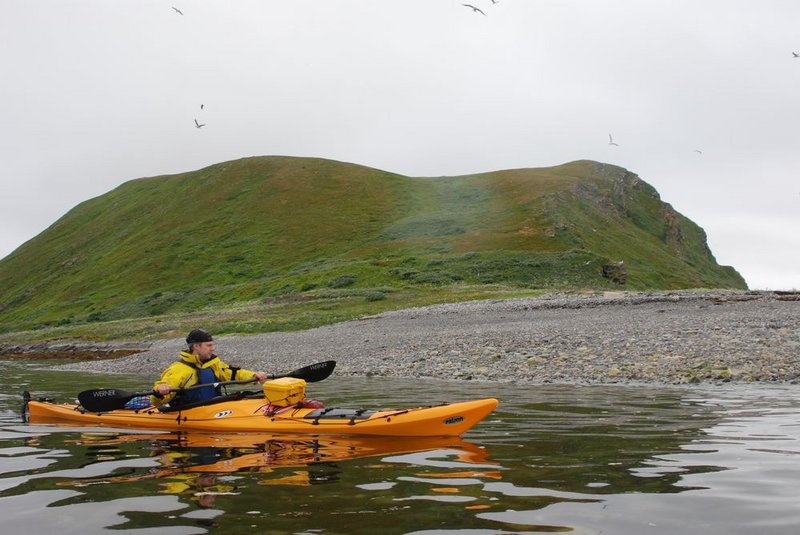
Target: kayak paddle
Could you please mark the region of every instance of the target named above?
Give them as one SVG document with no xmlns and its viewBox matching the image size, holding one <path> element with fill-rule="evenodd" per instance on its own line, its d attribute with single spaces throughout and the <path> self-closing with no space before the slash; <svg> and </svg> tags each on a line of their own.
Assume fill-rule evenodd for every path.
<svg viewBox="0 0 800 535">
<path fill-rule="evenodd" d="M 93 389 L 84 391 L 78 394 L 78 399 L 81 405 L 90 412 L 103 412 L 123 408 L 126 403 L 136 397 L 144 396 L 155 395 L 154 391 L 131 393 L 123 390 L 115 389 Z M 220 386 L 236 384 L 248 384 L 258 381 L 255 378 L 244 380 L 219 382 L 203 384 L 182 388 L 171 388 L 170 392 L 186 391 L 209 387 L 216 388 Z"/>
<path fill-rule="evenodd" d="M 91 412 L 103 412 L 123 408 L 126 403 L 136 397 L 153 395 L 154 391 L 132 393 L 117 389 L 91 389 L 79 393 L 78 400 L 85 409 Z M 285 374 L 275 375 L 269 375 L 267 380 L 285 377 L 291 377 L 305 380 L 307 382 L 318 382 L 328 377 L 333 371 L 337 361 L 330 360 L 306 366 Z M 201 388 L 211 387 L 216 388 L 221 386 L 252 383 L 257 381 L 256 377 L 246 380 L 226 381 L 196 385 L 189 387 L 174 389 L 170 389 L 170 392 L 186 391 Z"/>
</svg>

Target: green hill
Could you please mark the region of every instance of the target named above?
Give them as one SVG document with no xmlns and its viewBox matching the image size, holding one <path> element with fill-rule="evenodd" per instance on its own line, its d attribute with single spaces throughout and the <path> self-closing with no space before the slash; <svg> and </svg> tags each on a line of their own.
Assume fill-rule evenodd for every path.
<svg viewBox="0 0 800 535">
<path fill-rule="evenodd" d="M 6 331 L 187 313 L 202 308 L 227 308 L 280 300 L 297 303 L 350 295 L 374 303 L 392 295 L 408 296 L 434 292 L 444 300 L 464 288 L 549 289 L 671 289 L 697 287 L 746 288 L 745 282 L 733 268 L 717 265 L 702 229 L 661 201 L 656 191 L 634 174 L 617 167 L 584 160 L 550 168 L 509 170 L 457 177 L 413 178 L 347 163 L 318 159 L 282 157 L 257 157 L 222 163 L 184 174 L 137 179 L 78 206 L 0 262 L 0 325 Z"/>
</svg>

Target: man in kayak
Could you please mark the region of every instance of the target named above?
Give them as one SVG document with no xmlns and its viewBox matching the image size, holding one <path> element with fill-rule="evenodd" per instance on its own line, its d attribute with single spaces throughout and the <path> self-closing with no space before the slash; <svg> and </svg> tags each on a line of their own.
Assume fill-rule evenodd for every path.
<svg viewBox="0 0 800 535">
<path fill-rule="evenodd" d="M 160 379 L 155 383 L 153 389 L 156 394 L 149 397 L 152 404 L 157 406 L 169 403 L 173 407 L 213 398 L 220 394 L 210 383 L 257 378 L 259 382 L 268 379 L 268 374 L 260 371 L 255 372 L 228 365 L 213 353 L 215 345 L 212 336 L 204 330 L 196 329 L 190 332 L 186 339 L 188 350 L 181 351 L 179 360 L 170 365 L 162 374 Z M 207 388 L 193 389 L 182 393 L 169 390 L 189 387 L 198 384 L 210 384 Z"/>
</svg>

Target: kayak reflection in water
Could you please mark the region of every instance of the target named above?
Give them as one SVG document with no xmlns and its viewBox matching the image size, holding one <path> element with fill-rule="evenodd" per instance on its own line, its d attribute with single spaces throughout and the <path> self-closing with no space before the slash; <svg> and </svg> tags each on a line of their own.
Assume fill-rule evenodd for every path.
<svg viewBox="0 0 800 535">
<path fill-rule="evenodd" d="M 211 386 L 215 382 L 255 379 L 262 382 L 268 378 L 268 374 L 261 371 L 251 371 L 228 365 L 213 353 L 215 346 L 212 335 L 202 329 L 194 329 L 187 336 L 188 351 L 181 351 L 179 360 L 170 365 L 156 382 L 153 389 L 156 394 L 148 398 L 152 405 L 158 406 L 168 403 L 173 407 L 210 399 L 221 394 L 218 387 Z M 183 392 L 171 392 L 171 390 L 186 388 L 197 384 L 210 384 L 205 388 L 198 388 Z M 142 400 L 134 397 L 129 408 L 141 408 Z"/>
<path fill-rule="evenodd" d="M 222 495 L 238 495 L 237 488 L 235 485 L 226 484 L 218 481 L 218 475 L 211 473 L 184 473 L 170 476 L 172 480 L 161 484 L 162 489 L 160 492 L 166 494 L 186 494 L 191 495 L 191 499 L 196 502 L 199 507 L 206 508 L 214 507 L 216 497 Z"/>
</svg>

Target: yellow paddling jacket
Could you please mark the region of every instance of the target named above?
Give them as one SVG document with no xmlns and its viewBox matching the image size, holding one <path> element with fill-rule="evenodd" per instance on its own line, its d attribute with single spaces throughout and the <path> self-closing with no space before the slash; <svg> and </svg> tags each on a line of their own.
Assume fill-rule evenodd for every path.
<svg viewBox="0 0 800 535">
<path fill-rule="evenodd" d="M 183 388 L 192 386 L 198 383 L 201 369 L 210 369 L 215 376 L 217 381 L 246 380 L 255 377 L 255 372 L 230 366 L 215 355 L 205 362 L 201 361 L 199 356 L 182 350 L 179 360 L 170 365 L 162 374 L 160 379 L 154 383 L 154 388 L 162 384 L 168 385 L 172 388 Z M 151 402 L 156 406 L 170 402 L 179 393 L 173 392 L 160 397 L 151 396 Z"/>
</svg>

